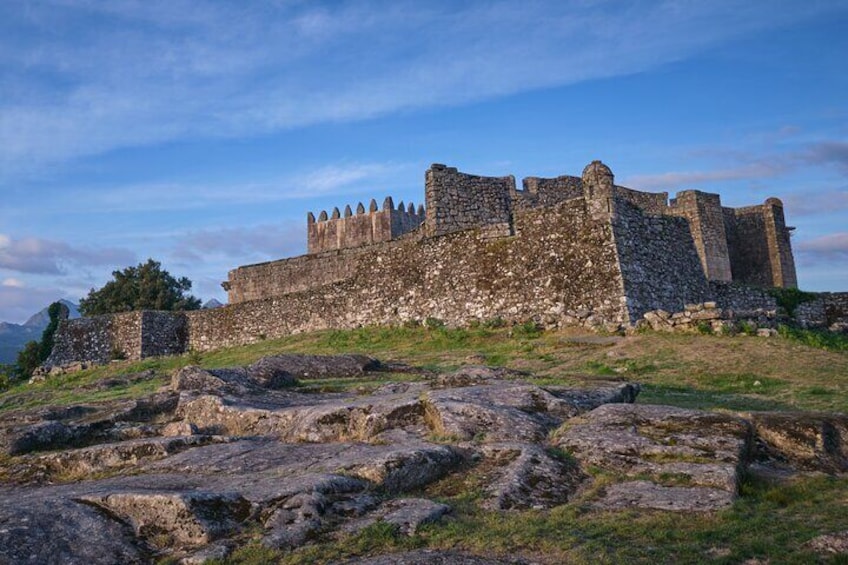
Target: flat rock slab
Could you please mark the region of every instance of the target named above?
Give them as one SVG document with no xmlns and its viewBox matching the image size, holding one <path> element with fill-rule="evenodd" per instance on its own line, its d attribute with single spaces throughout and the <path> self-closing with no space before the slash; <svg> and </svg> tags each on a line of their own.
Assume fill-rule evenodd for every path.
<svg viewBox="0 0 848 565">
<path fill-rule="evenodd" d="M 585 466 L 594 466 L 623 477 L 649 476 L 657 488 L 648 490 L 649 483 L 626 483 L 638 488 L 629 498 L 623 490 L 613 488 L 614 497 L 602 505 L 616 508 L 626 503 L 651 508 L 686 509 L 684 493 L 689 491 L 667 489 L 688 487 L 696 497 L 692 499 L 690 509 L 711 508 L 728 504 L 736 495 L 738 488 L 738 470 L 747 462 L 752 442 L 750 425 L 746 421 L 732 415 L 664 406 L 611 404 L 602 406 L 568 422 L 556 435 L 557 444 L 571 452 Z"/>
<path fill-rule="evenodd" d="M 24 505 L 17 501 L 4 500 L 0 506 L 0 563 L 6 564 L 49 565 L 113 565 L 117 563 L 138 564 L 151 562 L 151 551 L 144 543 L 138 540 L 130 527 L 109 517 L 95 507 L 78 503 L 66 498 L 27 500 Z"/>
<path fill-rule="evenodd" d="M 426 499 L 418 498 L 402 498 L 388 501 L 380 506 L 377 510 L 366 515 L 361 519 L 348 523 L 342 528 L 345 533 L 356 533 L 379 522 L 391 525 L 402 535 L 413 535 L 421 525 L 436 522 L 452 510 L 449 506 Z"/>
<path fill-rule="evenodd" d="M 798 469 L 838 473 L 848 471 L 848 414 L 836 414 L 787 412 L 753 412 L 746 415 L 753 427 L 757 439 L 758 457 L 765 459 L 770 459 L 787 463 Z"/>
<path fill-rule="evenodd" d="M 641 508 L 668 511 L 699 512 L 708 512 L 718 510 L 729 506 L 735 498 L 733 494 L 725 490 L 699 487 L 671 487 L 663 486 L 647 481 L 630 481 L 615 484 L 605 488 L 606 492 L 595 504 L 596 508 L 607 510 L 622 510 L 632 508 Z"/>
</svg>

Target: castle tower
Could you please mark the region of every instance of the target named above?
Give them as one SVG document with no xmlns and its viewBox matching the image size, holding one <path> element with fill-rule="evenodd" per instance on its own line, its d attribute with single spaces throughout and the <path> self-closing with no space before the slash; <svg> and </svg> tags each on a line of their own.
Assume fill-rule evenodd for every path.
<svg viewBox="0 0 848 565">
<path fill-rule="evenodd" d="M 609 215 L 612 209 L 611 200 L 613 196 L 614 186 L 614 176 L 610 168 L 599 160 L 594 160 L 583 169 L 582 176 L 583 190 L 587 208 L 592 216 L 597 219 Z"/>
</svg>

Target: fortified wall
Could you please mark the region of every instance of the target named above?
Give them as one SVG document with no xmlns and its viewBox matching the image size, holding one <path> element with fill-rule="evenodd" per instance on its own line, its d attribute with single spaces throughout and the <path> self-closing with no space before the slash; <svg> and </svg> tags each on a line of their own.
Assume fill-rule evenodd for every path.
<svg viewBox="0 0 848 565">
<path fill-rule="evenodd" d="M 437 163 L 425 172 L 425 206 L 395 205 L 388 197 L 381 208 L 372 200 L 366 212 L 365 205 L 307 215 L 308 254 L 298 257 L 232 269 L 225 284 L 230 304 L 220 309 L 182 313 L 159 313 L 147 322 L 134 325 L 129 340 L 120 317 L 108 317 L 111 321 L 66 321 L 60 326 L 58 344 L 47 364 L 102 359 L 105 351 L 140 357 L 156 354 L 142 345 L 155 330 L 162 351 L 207 350 L 320 329 L 399 324 L 435 318 L 456 326 L 498 317 L 508 322 L 534 321 L 548 327 L 575 325 L 612 330 L 633 326 L 647 311 L 679 312 L 688 304 L 715 300 L 723 308 L 734 308 L 737 301 L 774 308 L 774 299 L 763 289 L 797 285 L 789 235 L 779 199 L 768 199 L 764 204 L 736 209 L 723 206 L 718 195 L 688 189 L 669 201 L 668 193 L 647 193 L 616 185 L 612 171 L 598 160 L 585 167 L 582 177 L 526 178 L 518 190 L 514 177 L 474 176 Z M 848 318 L 842 307 L 823 304 L 816 311 L 826 320 Z M 82 327 L 96 324 L 96 331 Z"/>
</svg>

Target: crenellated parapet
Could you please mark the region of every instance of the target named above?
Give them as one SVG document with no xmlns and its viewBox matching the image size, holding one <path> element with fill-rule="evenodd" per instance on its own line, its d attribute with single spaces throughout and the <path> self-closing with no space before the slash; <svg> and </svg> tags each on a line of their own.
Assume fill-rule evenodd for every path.
<svg viewBox="0 0 848 565">
<path fill-rule="evenodd" d="M 378 207 L 376 200 L 372 199 L 369 204 L 367 213 L 362 201 L 357 204 L 354 212 L 350 205 L 345 206 L 343 214 L 336 206 L 329 214 L 322 210 L 317 217 L 311 212 L 307 213 L 308 253 L 313 254 L 331 250 L 357 247 L 395 239 L 418 228 L 424 222 L 425 212 L 423 205 L 417 207 L 411 202 L 406 206 L 402 201 L 395 207 L 392 197 L 387 197 L 384 201 L 382 207 Z"/>
</svg>

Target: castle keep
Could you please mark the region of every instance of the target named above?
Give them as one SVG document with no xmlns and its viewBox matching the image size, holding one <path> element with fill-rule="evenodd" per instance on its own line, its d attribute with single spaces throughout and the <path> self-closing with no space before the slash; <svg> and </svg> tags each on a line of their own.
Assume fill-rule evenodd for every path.
<svg viewBox="0 0 848 565">
<path fill-rule="evenodd" d="M 797 286 L 794 260 L 781 202 L 773 197 L 758 205 L 741 208 L 723 207 L 719 195 L 693 190 L 680 191 L 670 200 L 667 193 L 647 193 L 616 185 L 612 171 L 598 160 L 586 166 L 581 177 L 525 178 L 519 190 L 513 177 L 486 177 L 463 173 L 438 163 L 425 172 L 425 205 L 370 201 L 369 205 L 307 215 L 308 253 L 303 256 L 235 268 L 224 284 L 230 304 L 220 309 L 177 313 L 131 313 L 62 322 L 49 365 L 85 360 L 106 360 L 117 351 L 131 358 L 191 350 L 204 351 L 312 330 L 421 322 L 435 317 L 453 326 L 497 318 L 510 322 L 534 321 L 549 328 L 573 325 L 611 330 L 630 327 L 651 311 L 679 312 L 689 303 L 715 302 L 719 308 L 739 310 L 777 310 L 768 288 Z M 845 295 L 824 295 L 807 309 L 810 318 L 822 325 L 845 318 Z"/>
</svg>

